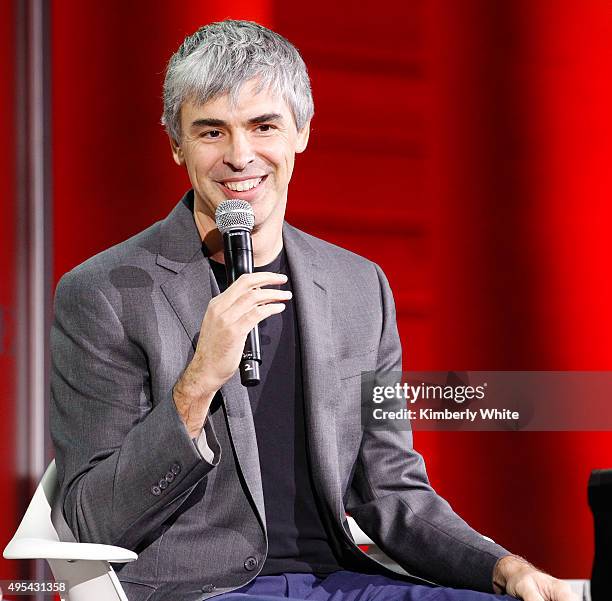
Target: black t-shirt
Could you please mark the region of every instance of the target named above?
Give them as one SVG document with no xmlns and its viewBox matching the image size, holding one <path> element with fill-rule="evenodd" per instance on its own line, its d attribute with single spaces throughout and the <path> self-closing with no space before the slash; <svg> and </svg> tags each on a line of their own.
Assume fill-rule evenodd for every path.
<svg viewBox="0 0 612 601">
<path fill-rule="evenodd" d="M 248 388 L 258 444 L 269 544 L 268 556 L 260 574 L 267 575 L 291 572 L 306 572 L 324 575 L 342 569 L 332 551 L 320 515 L 314 492 L 307 452 L 304 412 L 301 353 L 295 305 L 299 300 L 293 296 L 282 313 L 271 316 L 259 324 L 262 357 L 260 385 Z M 289 280 L 281 288 L 291 290 L 291 277 L 284 250 L 268 265 L 256 267 L 254 271 L 268 271 L 287 274 Z M 227 288 L 227 280 L 224 264 L 209 260 L 221 292 Z"/>
</svg>

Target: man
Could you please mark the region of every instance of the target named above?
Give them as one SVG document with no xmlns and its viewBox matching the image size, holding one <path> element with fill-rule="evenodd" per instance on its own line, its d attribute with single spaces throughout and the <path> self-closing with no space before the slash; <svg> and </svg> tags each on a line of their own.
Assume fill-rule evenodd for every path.
<svg viewBox="0 0 612 601">
<path fill-rule="evenodd" d="M 306 150 L 313 107 L 307 71 L 296 49 L 286 39 L 252 22 L 228 21 L 208 25 L 186 39 L 169 63 L 164 88 L 164 116 L 175 163 L 185 167 L 193 188 L 166 218 L 133 238 L 90 259 L 63 277 L 57 289 L 52 343 L 53 365 L 51 425 L 61 486 L 55 523 L 65 520 L 76 540 L 122 545 L 139 552 L 139 560 L 118 570 L 129 600 L 196 600 L 218 595 L 223 599 L 285 597 L 300 599 L 491 599 L 504 592 L 531 601 L 568 601 L 573 598 L 565 584 L 541 572 L 475 532 L 430 488 L 421 458 L 411 447 L 410 433 L 364 429 L 360 420 L 360 372 L 401 370 L 401 352 L 391 291 L 381 270 L 371 262 L 308 235 L 283 222 L 295 154 Z M 255 214 L 253 242 L 256 271 L 228 286 L 224 278 L 222 240 L 213 220 L 216 207 L 228 197 L 249 201 Z M 400 579 L 361 552 L 347 530 L 345 512 L 349 512 L 382 549 L 411 574 L 443 585 L 481 591 L 434 588 L 413 578 Z M 248 390 L 241 386 L 237 371 L 246 334 L 260 323 L 264 356 L 261 385 Z"/>
</svg>

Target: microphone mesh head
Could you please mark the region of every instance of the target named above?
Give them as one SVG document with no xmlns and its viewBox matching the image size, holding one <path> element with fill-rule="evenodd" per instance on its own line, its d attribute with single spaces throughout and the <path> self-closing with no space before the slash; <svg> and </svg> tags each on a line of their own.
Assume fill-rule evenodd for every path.
<svg viewBox="0 0 612 601">
<path fill-rule="evenodd" d="M 254 213 L 252 207 L 247 201 L 236 199 L 228 199 L 219 204 L 216 210 L 215 219 L 218 228 L 222 234 L 234 229 L 245 229 L 252 232 L 254 224 Z"/>
</svg>

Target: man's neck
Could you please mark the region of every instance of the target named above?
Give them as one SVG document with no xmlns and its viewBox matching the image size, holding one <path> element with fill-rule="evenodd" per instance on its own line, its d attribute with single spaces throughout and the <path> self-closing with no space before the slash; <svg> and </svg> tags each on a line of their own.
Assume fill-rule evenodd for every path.
<svg viewBox="0 0 612 601">
<path fill-rule="evenodd" d="M 272 262 L 279 254 L 283 248 L 282 231 L 282 219 L 278 224 L 268 222 L 260 227 L 255 227 L 252 233 L 253 253 L 254 266 L 258 267 Z M 224 264 L 224 254 L 222 237 L 213 219 L 204 212 L 194 208 L 194 219 L 199 233 L 208 250 L 210 259 Z"/>
</svg>

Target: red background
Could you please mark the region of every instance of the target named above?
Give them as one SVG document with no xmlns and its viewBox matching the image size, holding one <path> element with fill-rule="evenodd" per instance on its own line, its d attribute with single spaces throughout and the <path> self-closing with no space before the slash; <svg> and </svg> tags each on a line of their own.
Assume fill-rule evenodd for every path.
<svg viewBox="0 0 612 601">
<path fill-rule="evenodd" d="M 65 0 L 52 6 L 52 107 L 54 280 L 89 256 L 133 234 L 166 215 L 189 184 L 185 173 L 173 164 L 160 122 L 162 77 L 166 61 L 184 37 L 205 22 L 227 17 L 255 19 L 283 34 L 300 48 L 311 73 L 316 109 L 310 146 L 298 159 L 289 197 L 289 222 L 377 261 L 387 273 L 396 297 L 406 368 L 485 370 L 604 370 L 612 368 L 612 331 L 610 265 L 612 118 L 612 4 L 602 1 L 485 0 L 336 3 L 318 0 L 294 6 L 279 0 L 240 2 L 121 2 L 87 3 Z M 593 550 L 592 523 L 585 498 L 589 470 L 612 465 L 610 433 L 419 433 L 415 447 L 425 455 L 432 483 L 474 527 L 558 577 L 589 577 Z M 5 515 L 16 511 L 9 493 L 0 502 Z M 9 391 L 0 400 L 4 412 L 12 410 Z M 1 245 L 10 252 L 12 239 L 2 230 Z M 10 453 L 10 439 L 2 435 L 0 445 Z M 3 286 L 2 303 L 12 302 Z"/>
</svg>

